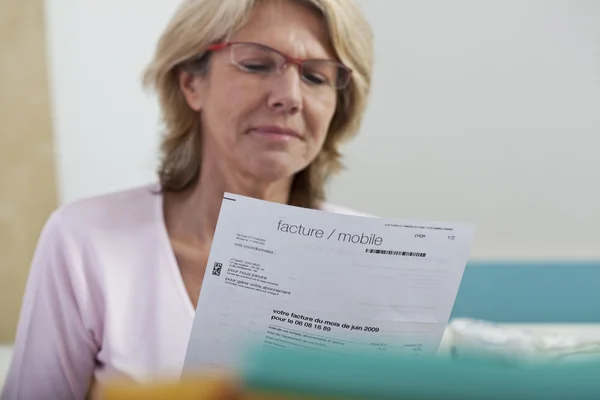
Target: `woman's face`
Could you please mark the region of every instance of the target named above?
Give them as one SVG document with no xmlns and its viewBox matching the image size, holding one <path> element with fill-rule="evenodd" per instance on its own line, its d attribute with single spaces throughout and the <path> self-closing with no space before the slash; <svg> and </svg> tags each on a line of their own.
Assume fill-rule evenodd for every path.
<svg viewBox="0 0 600 400">
<path fill-rule="evenodd" d="M 201 113 L 203 153 L 204 162 L 223 165 L 227 169 L 260 181 L 274 181 L 288 178 L 310 164 L 321 150 L 336 107 L 336 88 L 303 80 L 297 67 L 290 65 L 277 74 L 257 73 L 253 64 L 246 70 L 232 62 L 231 50 L 227 48 L 212 54 L 209 71 L 205 77 L 182 74 L 181 85 L 189 106 Z M 261 2 L 256 6 L 248 23 L 231 38 L 230 42 L 250 42 L 265 45 L 293 58 L 302 59 L 334 59 L 334 54 L 329 44 L 327 32 L 318 16 L 313 10 L 295 2 L 271 0 Z M 252 59 L 244 60 L 244 48 L 233 51 L 237 58 L 253 63 Z"/>
</svg>

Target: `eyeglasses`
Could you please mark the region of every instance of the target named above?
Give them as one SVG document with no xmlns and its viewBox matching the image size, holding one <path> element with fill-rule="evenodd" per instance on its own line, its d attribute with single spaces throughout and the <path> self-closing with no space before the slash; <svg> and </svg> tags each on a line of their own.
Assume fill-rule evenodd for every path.
<svg viewBox="0 0 600 400">
<path fill-rule="evenodd" d="M 263 44 L 244 42 L 227 42 L 209 46 L 207 51 L 219 51 L 226 48 L 230 50 L 231 62 L 242 71 L 255 74 L 266 75 L 279 74 L 287 65 L 297 65 L 302 81 L 313 86 L 328 86 L 340 90 L 346 88 L 351 78 L 352 70 L 340 63 L 333 60 L 321 59 L 299 59 L 293 58 Z"/>
</svg>

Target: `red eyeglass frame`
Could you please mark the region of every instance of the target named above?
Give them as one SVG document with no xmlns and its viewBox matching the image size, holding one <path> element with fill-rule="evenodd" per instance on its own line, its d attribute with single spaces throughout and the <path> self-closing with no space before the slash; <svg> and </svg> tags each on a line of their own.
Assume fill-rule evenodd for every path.
<svg viewBox="0 0 600 400">
<path fill-rule="evenodd" d="M 324 61 L 332 63 L 337 65 L 348 73 L 348 79 L 344 87 L 346 87 L 350 81 L 351 75 L 352 77 L 353 70 L 341 63 L 334 60 L 324 59 L 305 59 L 295 58 L 287 55 L 277 50 L 265 45 L 259 43 L 251 42 L 225 42 L 213 44 L 207 47 L 206 51 L 212 52 L 216 52 L 237 44 L 243 44 L 256 46 L 261 47 L 267 50 L 272 51 L 282 56 L 285 60 L 286 64 L 290 64 L 295 65 L 301 70 L 303 62 L 312 61 Z"/>
</svg>

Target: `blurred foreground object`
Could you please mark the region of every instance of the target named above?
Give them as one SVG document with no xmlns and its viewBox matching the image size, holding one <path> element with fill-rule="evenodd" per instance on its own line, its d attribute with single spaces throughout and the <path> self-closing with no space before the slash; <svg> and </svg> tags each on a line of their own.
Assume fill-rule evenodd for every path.
<svg viewBox="0 0 600 400">
<path fill-rule="evenodd" d="M 461 361 L 438 358 L 401 357 L 377 356 L 362 354 L 335 355 L 292 350 L 276 351 L 262 349 L 252 354 L 238 371 L 231 371 L 233 379 L 211 380 L 200 376 L 195 380 L 161 386 L 111 388 L 103 398 L 107 400 L 175 398 L 182 399 L 321 399 L 349 399 L 380 400 L 403 399 L 459 399 L 463 400 L 528 399 L 560 400 L 567 399 L 600 399 L 600 363 L 582 363 L 567 365 L 530 365 L 525 368 L 509 368 L 482 360 Z"/>
<path fill-rule="evenodd" d="M 529 364 L 570 363 L 595 361 L 600 363 L 600 337 L 591 339 L 566 335 L 534 333 L 526 329 L 499 325 L 488 321 L 464 318 L 466 319 L 454 319 L 448 326 L 451 334 L 451 354 L 456 359 L 464 359 L 468 358 L 483 359 L 496 363 L 515 366 Z"/>
<path fill-rule="evenodd" d="M 105 387 L 100 398 L 103 400 L 141 400 L 176 399 L 185 400 L 189 399 L 200 400 L 232 400 L 239 399 L 240 393 L 233 379 L 223 376 L 216 376 L 202 375 L 195 379 L 187 378 L 180 381 L 149 382 L 136 384 L 129 382 L 114 383 Z"/>
</svg>

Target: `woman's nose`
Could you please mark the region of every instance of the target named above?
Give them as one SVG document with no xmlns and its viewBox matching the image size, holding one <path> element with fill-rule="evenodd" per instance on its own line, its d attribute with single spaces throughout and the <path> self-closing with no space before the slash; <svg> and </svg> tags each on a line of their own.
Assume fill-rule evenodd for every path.
<svg viewBox="0 0 600 400">
<path fill-rule="evenodd" d="M 289 68 L 289 66 L 281 71 L 280 74 L 274 76 L 268 101 L 268 106 L 275 111 L 288 114 L 296 114 L 302 110 L 302 97 L 301 80 L 298 69 L 293 66 Z"/>
</svg>

